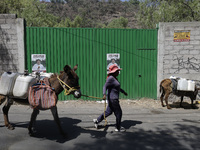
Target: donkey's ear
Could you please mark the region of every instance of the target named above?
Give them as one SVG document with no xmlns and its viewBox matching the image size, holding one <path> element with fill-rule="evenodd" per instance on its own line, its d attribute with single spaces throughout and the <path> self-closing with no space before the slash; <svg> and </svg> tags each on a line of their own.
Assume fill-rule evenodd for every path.
<svg viewBox="0 0 200 150">
<path fill-rule="evenodd" d="M 64 68 L 64 73 L 65 71 L 68 75 L 72 69 L 71 68 L 69 65 L 66 65 Z"/>
<path fill-rule="evenodd" d="M 76 71 L 78 67 L 78 64 L 76 64 L 73 68 L 74 71 Z"/>
</svg>

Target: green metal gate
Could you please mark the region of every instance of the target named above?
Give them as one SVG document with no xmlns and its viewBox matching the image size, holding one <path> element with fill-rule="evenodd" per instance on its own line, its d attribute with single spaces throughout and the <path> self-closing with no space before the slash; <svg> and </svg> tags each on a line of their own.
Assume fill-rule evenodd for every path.
<svg viewBox="0 0 200 150">
<path fill-rule="evenodd" d="M 98 97 L 102 97 L 102 92 L 103 86 L 106 80 L 106 65 L 107 67 L 106 56 L 107 53 L 120 53 L 120 67 L 123 68 L 119 76 L 119 81 L 121 82 L 121 86 L 128 94 L 127 98 L 121 94 L 121 98 L 131 99 L 135 99 L 143 97 L 156 98 L 157 94 L 157 29 L 148 30 L 136 29 L 116 29 L 68 28 L 26 27 L 26 66 L 29 71 L 31 71 L 31 54 L 46 54 L 47 72 L 58 72 L 67 64 L 72 66 L 78 64 L 78 68 L 77 73 L 80 79 L 79 83 L 80 83 L 82 93 Z M 74 99 L 73 96 L 66 96 L 62 93 L 59 97 L 59 100 L 65 100 Z M 93 99 L 81 97 L 84 99 Z"/>
</svg>

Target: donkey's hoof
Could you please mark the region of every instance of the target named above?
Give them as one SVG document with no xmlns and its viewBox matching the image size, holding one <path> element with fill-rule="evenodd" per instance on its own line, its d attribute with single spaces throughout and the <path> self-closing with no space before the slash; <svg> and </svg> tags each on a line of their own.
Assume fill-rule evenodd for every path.
<svg viewBox="0 0 200 150">
<path fill-rule="evenodd" d="M 65 133 L 63 133 L 61 134 L 64 139 L 68 138 L 68 135 Z"/>
<path fill-rule="evenodd" d="M 193 109 L 197 109 L 199 108 L 194 105 L 191 105 L 191 108 Z"/>
<path fill-rule="evenodd" d="M 31 129 L 31 131 L 29 131 L 29 136 L 34 137 L 34 133 Z"/>
<path fill-rule="evenodd" d="M 35 128 L 29 128 L 28 126 L 28 128 L 29 134 L 28 132 L 29 136 L 34 136 L 35 134 L 33 133 L 37 132 L 33 129 Z"/>
<path fill-rule="evenodd" d="M 172 109 L 169 105 L 167 108 L 168 109 Z"/>
<path fill-rule="evenodd" d="M 10 130 L 14 130 L 15 128 L 10 124 L 6 127 Z"/>
</svg>

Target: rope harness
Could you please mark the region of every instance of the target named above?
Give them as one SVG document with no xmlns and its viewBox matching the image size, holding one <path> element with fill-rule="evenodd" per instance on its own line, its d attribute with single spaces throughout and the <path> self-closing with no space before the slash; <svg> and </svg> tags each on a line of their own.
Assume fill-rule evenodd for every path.
<svg viewBox="0 0 200 150">
<path fill-rule="evenodd" d="M 59 81 L 59 82 L 63 88 L 64 90 L 64 94 L 67 95 L 68 95 L 72 92 L 78 90 L 76 88 L 72 87 L 71 87 L 64 82 L 58 77 L 60 76 L 57 76 L 57 78 Z M 70 89 L 68 89 L 64 86 L 66 86 Z"/>
</svg>

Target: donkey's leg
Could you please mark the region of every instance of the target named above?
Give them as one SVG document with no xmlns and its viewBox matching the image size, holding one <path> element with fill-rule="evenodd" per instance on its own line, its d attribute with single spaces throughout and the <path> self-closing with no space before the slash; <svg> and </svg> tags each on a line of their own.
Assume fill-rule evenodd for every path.
<svg viewBox="0 0 200 150">
<path fill-rule="evenodd" d="M 57 111 L 57 107 L 55 106 L 56 107 L 52 107 L 51 110 L 53 116 L 55 121 L 58 126 L 59 130 L 63 137 L 66 137 L 66 135 L 63 130 L 60 123 L 60 119 L 59 119 Z"/>
<path fill-rule="evenodd" d="M 194 109 L 195 109 L 195 107 L 194 102 L 193 104 L 194 98 L 192 97 L 190 97 L 191 101 L 191 108 Z"/>
<path fill-rule="evenodd" d="M 31 136 L 33 136 L 33 133 L 32 129 L 33 123 L 34 123 L 36 119 L 38 114 L 39 114 L 39 110 L 37 109 L 33 109 L 32 116 L 31 114 L 31 118 L 28 128 L 30 137 Z"/>
<path fill-rule="evenodd" d="M 2 95 L 0 95 L 0 105 L 6 100 L 6 96 Z"/>
<path fill-rule="evenodd" d="M 13 100 L 8 98 L 7 96 L 6 99 L 7 101 L 2 110 L 3 110 L 4 118 L 5 126 L 9 128 L 7 129 L 13 130 L 14 128 L 10 123 L 9 121 L 8 114 L 10 108 L 13 103 Z"/>
<path fill-rule="evenodd" d="M 180 107 L 184 107 L 182 106 L 183 98 L 184 96 L 181 96 L 181 97 Z"/>
<path fill-rule="evenodd" d="M 164 107 L 163 99 L 165 94 L 163 91 L 160 98 L 162 107 Z"/>
<path fill-rule="evenodd" d="M 171 93 L 166 92 L 165 98 L 165 102 L 167 106 L 168 109 L 172 109 L 171 108 L 168 103 L 168 98 L 170 94 Z"/>
</svg>

